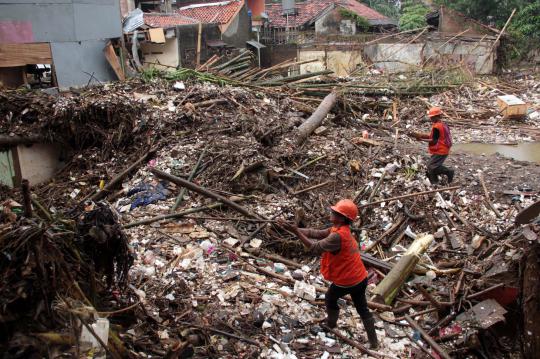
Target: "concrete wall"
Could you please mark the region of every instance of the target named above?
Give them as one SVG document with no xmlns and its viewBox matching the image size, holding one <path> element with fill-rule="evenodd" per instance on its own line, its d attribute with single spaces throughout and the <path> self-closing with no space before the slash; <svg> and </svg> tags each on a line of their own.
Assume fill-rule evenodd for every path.
<svg viewBox="0 0 540 359">
<path fill-rule="evenodd" d="M 108 40 L 92 40 L 94 41 L 72 42 L 52 42 L 51 46 L 58 85 L 60 89 L 66 89 L 70 87 L 81 87 L 89 84 L 94 85 L 105 82 L 116 80 L 116 76 L 103 54 L 103 50 Z"/>
<path fill-rule="evenodd" d="M 330 47 L 322 49 L 300 48 L 298 51 L 298 61 L 311 60 L 316 59 L 317 61 L 311 63 L 300 65 L 300 74 L 319 71 L 328 69 L 333 71 L 338 76 L 346 76 L 356 69 L 358 64 L 362 63 L 362 51 L 360 48 L 344 49 L 338 49 Z"/>
<path fill-rule="evenodd" d="M 144 57 L 144 67 L 153 67 L 165 70 L 171 70 L 171 67 L 176 67 L 179 65 L 178 50 L 178 41 L 176 37 L 168 38 L 164 44 L 162 44 L 147 42 L 141 43 L 140 47 Z M 167 66 L 162 66 L 151 64 L 149 63 L 158 63 Z"/>
<path fill-rule="evenodd" d="M 341 8 L 336 8 L 324 15 L 315 22 L 315 30 L 316 34 L 323 35 L 341 34 L 344 35 L 352 35 L 356 34 L 356 23 L 350 19 L 346 19 L 341 16 L 339 10 Z"/>
<path fill-rule="evenodd" d="M 403 43 L 380 43 L 367 46 L 364 51 L 367 58 L 376 64 L 376 67 L 388 72 L 415 71 L 425 63 L 426 65 L 435 64 L 442 66 L 449 66 L 458 64 L 462 64 L 475 73 L 480 74 L 488 74 L 493 72 L 494 68 L 494 54 L 489 52 L 493 42 L 488 40 L 482 42 L 453 40 L 451 43 L 445 44 L 447 40 L 444 38 L 439 39 L 429 39 L 422 43 L 411 44 Z"/>
<path fill-rule="evenodd" d="M 246 48 L 246 41 L 250 40 L 251 36 L 250 19 L 248 15 L 248 10 L 246 5 L 244 5 L 235 18 L 231 22 L 222 35 L 222 40 L 229 45 L 239 48 Z"/>
<path fill-rule="evenodd" d="M 65 164 L 60 161 L 61 151 L 59 147 L 51 144 L 35 144 L 30 146 L 22 145 L 17 146 L 17 150 L 18 162 L 20 167 L 21 179 L 25 179 L 29 180 L 30 184 L 34 185 L 45 182 L 52 178 L 56 173 Z"/>
<path fill-rule="evenodd" d="M 276 65 L 285 61 L 293 59 L 298 56 L 298 46 L 295 44 L 281 44 L 279 45 L 266 45 L 270 47 L 271 65 L 272 66 Z"/>
<path fill-rule="evenodd" d="M 439 26 L 438 31 L 448 34 L 455 34 L 460 33 L 466 29 L 469 29 L 466 34 L 468 36 L 475 36 L 480 37 L 484 35 L 494 35 L 494 32 L 493 32 L 474 21 L 457 12 L 442 6 L 439 12 Z"/>
<path fill-rule="evenodd" d="M 32 38 L 21 42 L 51 42 L 80 41 L 96 39 L 113 38 L 121 36 L 120 8 L 118 0 L 0 0 L 0 31 L 7 32 L 17 30 L 12 25 L 19 23 L 28 23 L 31 29 Z"/>
</svg>

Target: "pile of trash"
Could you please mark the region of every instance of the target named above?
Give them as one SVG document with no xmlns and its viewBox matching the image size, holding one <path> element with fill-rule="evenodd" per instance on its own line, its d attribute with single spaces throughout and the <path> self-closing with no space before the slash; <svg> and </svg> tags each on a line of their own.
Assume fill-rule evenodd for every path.
<svg viewBox="0 0 540 359">
<path fill-rule="evenodd" d="M 231 87 L 186 82 L 183 87 L 159 80 L 149 83 L 133 81 L 90 90 L 75 97 L 56 100 L 54 107 L 84 101 L 90 109 L 104 108 L 87 125 L 104 136 L 93 145 L 89 141 L 55 181 L 34 188 L 34 205 L 50 226 L 39 221 L 28 226 L 49 240 L 66 236 L 75 242 L 83 240 L 77 251 L 93 254 L 93 268 L 80 267 L 76 256 L 61 273 L 102 273 L 93 280 L 81 280 L 80 293 L 67 281 L 69 291 L 47 286 L 43 303 L 31 307 L 41 311 L 55 307 L 51 301 L 59 294 L 57 305 L 65 315 L 62 329 L 58 320 L 55 333 L 69 334 L 62 343 L 40 335 L 35 339 L 71 351 L 83 327 L 112 328 L 102 340 L 114 358 L 121 353 L 134 357 L 198 357 L 203 356 L 289 358 L 312 357 L 410 357 L 428 354 L 436 357 L 505 355 L 523 350 L 518 335 L 526 332 L 511 325 L 536 313 L 523 311 L 530 299 L 522 298 L 525 288 L 538 289 L 523 276 L 522 264 L 536 253 L 539 232 L 538 224 L 514 225 L 515 215 L 538 199 L 537 191 L 516 189 L 513 197 L 493 196 L 480 172 L 470 182 L 458 177 L 456 183 L 433 187 L 425 178 L 424 150 L 392 127 L 391 111 L 374 105 L 367 117 L 341 101 L 307 140 L 298 145 L 298 126 L 311 114 L 303 103 L 273 89 Z M 381 347 L 376 353 L 366 348 L 363 327 L 351 304 L 344 298 L 337 331 L 323 331 L 325 282 L 318 271 L 318 259 L 306 253 L 299 241 L 274 223 L 280 217 L 308 227 L 328 227 L 328 207 L 341 198 L 351 198 L 361 207 L 360 219 L 352 225 L 369 271 L 369 306 L 376 314 Z M 1 114 L 12 118 L 3 129 L 20 136 L 54 128 L 47 117 L 24 118 L 24 105 Z M 2 226 L 2 243 L 27 227 L 19 212 L 9 210 L 11 222 Z M 28 240 L 17 258 L 10 247 L 1 252 L 17 259 L 9 269 L 25 267 L 18 263 L 35 251 Z M 127 119 L 116 114 L 112 99 L 118 99 L 120 115 L 133 103 L 134 107 Z M 397 280 L 393 269 L 408 261 L 409 272 Z M 101 262 L 100 257 L 108 249 L 119 255 L 112 259 Z M 114 238 L 118 246 L 98 247 L 106 238 Z M 108 142 L 112 151 L 103 157 L 99 146 Z M 46 325 L 26 332 L 46 334 Z M 96 210 L 107 214 L 108 221 L 92 215 Z M 416 120 L 411 112 L 399 125 Z M 50 284 L 35 266 L 44 287 Z M 71 221 L 85 219 L 77 231 Z M 364 96 L 365 103 L 375 103 L 377 98 Z M 50 136 L 68 140 L 60 131 Z M 21 348 L 13 338 L 9 348 Z M 535 336 L 539 332 L 531 326 L 527 330 Z M 5 272 L 4 278 L 20 278 Z M 104 122 L 114 127 L 99 127 Z"/>
</svg>

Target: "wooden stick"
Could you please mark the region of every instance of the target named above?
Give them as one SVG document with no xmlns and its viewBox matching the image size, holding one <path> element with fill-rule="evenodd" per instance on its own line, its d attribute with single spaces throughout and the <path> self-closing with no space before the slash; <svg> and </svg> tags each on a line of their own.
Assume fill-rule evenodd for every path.
<svg viewBox="0 0 540 359">
<path fill-rule="evenodd" d="M 499 218 L 503 217 L 502 216 L 500 212 L 497 209 L 492 203 L 485 183 L 483 173 L 480 173 L 479 175 L 479 179 L 483 189 L 485 195 L 486 201 L 490 208 L 496 215 Z"/>
<path fill-rule="evenodd" d="M 423 297 L 433 304 L 433 306 L 440 310 L 442 307 L 439 301 L 438 301 L 424 288 L 422 284 L 418 283 L 416 283 L 416 285 L 417 289 L 421 292 Z"/>
<path fill-rule="evenodd" d="M 142 162 L 146 161 L 149 157 L 154 155 L 157 149 L 152 149 L 145 154 L 128 167 L 123 171 L 116 176 L 100 191 L 91 196 L 90 199 L 95 202 L 101 199 L 111 192 L 114 187 L 119 183 L 130 173 L 135 169 L 140 166 Z"/>
<path fill-rule="evenodd" d="M 479 292 L 469 295 L 465 298 L 468 300 L 475 299 L 495 289 L 502 287 L 506 286 L 505 285 L 504 283 L 499 283 Z"/>
<path fill-rule="evenodd" d="M 202 151 L 199 157 L 188 178 L 188 181 L 193 181 L 194 178 L 199 168 L 207 149 L 207 147 L 205 147 Z M 171 213 L 175 212 L 178 207 L 182 201 L 186 191 L 186 187 L 182 187 L 182 188 L 176 199 L 174 204 L 171 208 Z"/>
<path fill-rule="evenodd" d="M 331 332 L 337 337 L 349 345 L 354 347 L 361 351 L 363 353 L 367 355 L 369 355 L 376 358 L 381 358 L 383 357 L 376 352 L 371 350 L 370 350 L 361 344 L 345 336 L 338 331 L 325 325 L 322 326 L 326 329 L 326 330 Z"/>
<path fill-rule="evenodd" d="M 229 337 L 243 341 L 260 347 L 262 345 L 261 344 L 251 339 L 235 335 L 235 334 L 219 330 L 211 327 L 203 326 L 191 323 L 180 321 L 179 323 L 183 324 L 184 325 L 202 330 L 206 330 Z"/>
<path fill-rule="evenodd" d="M 332 182 L 331 181 L 327 181 L 304 189 L 294 192 L 293 195 L 298 195 L 302 193 L 310 191 L 327 185 Z"/>
<path fill-rule="evenodd" d="M 223 217 L 201 216 L 183 216 L 181 217 L 185 219 L 206 220 L 227 221 L 253 222 L 258 223 L 277 223 L 277 221 L 276 220 L 268 219 L 261 219 L 245 218 L 227 217 Z"/>
<path fill-rule="evenodd" d="M 131 222 L 123 226 L 124 230 L 125 229 L 137 226 L 149 224 L 158 221 L 168 219 L 180 218 L 185 216 L 185 215 L 204 211 L 210 209 L 215 209 L 220 207 L 224 204 L 220 202 L 214 202 L 214 203 L 204 206 L 193 208 L 188 209 L 184 211 L 171 214 L 163 215 L 156 216 L 151 218 L 133 222 Z M 246 199 L 241 197 L 232 197 L 231 200 L 237 202 Z"/>
<path fill-rule="evenodd" d="M 372 200 L 377 193 L 385 177 L 387 172 L 385 171 L 384 170 L 379 180 L 376 185 L 371 192 L 369 197 L 368 199 L 368 203 Z"/>
<path fill-rule="evenodd" d="M 28 180 L 23 178 L 21 186 L 21 191 L 23 196 L 24 208 L 24 215 L 27 219 L 32 217 L 32 208 L 31 203 L 32 205 L 30 190 L 30 185 Z"/>
<path fill-rule="evenodd" d="M 451 358 L 442 347 L 431 338 L 428 333 L 423 330 L 416 321 L 413 320 L 409 315 L 405 315 L 406 320 L 415 330 L 419 332 L 424 339 L 442 358 L 447 359 L 451 359 Z"/>
<path fill-rule="evenodd" d="M 365 204 L 357 206 L 360 208 L 363 208 L 371 206 L 382 203 L 395 201 L 396 200 L 408 198 L 427 194 L 433 193 L 453 190 L 458 189 L 461 187 L 459 186 L 454 186 L 452 187 L 448 187 L 437 189 L 419 192 L 400 196 L 390 198 Z"/>
<path fill-rule="evenodd" d="M 198 193 L 202 195 L 216 200 L 244 215 L 247 217 L 259 219 L 259 216 L 249 211 L 245 208 L 230 200 L 216 193 L 204 188 L 184 179 L 177 177 L 157 169 L 152 169 L 149 171 L 156 176 L 174 183 L 177 185 L 185 187 L 190 190 Z"/>
</svg>

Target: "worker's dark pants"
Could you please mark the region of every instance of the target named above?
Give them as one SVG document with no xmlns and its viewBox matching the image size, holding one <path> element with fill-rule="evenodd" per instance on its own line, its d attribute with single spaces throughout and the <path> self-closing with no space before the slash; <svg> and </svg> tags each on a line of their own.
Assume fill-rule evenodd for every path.
<svg viewBox="0 0 540 359">
<path fill-rule="evenodd" d="M 427 176 L 431 183 L 434 184 L 438 183 L 438 175 L 446 175 L 450 184 L 453 178 L 454 172 L 453 170 L 443 165 L 444 162 L 449 155 L 443 155 L 433 154 L 431 157 L 427 167 Z"/>
<path fill-rule="evenodd" d="M 353 302 L 358 313 L 363 320 L 370 318 L 372 316 L 368 308 L 365 293 L 367 286 L 368 282 L 367 278 L 361 282 L 353 287 L 345 288 L 334 285 L 336 284 L 331 284 L 325 296 L 325 300 L 327 309 L 339 310 L 338 299 L 348 294 L 350 294 Z"/>
</svg>

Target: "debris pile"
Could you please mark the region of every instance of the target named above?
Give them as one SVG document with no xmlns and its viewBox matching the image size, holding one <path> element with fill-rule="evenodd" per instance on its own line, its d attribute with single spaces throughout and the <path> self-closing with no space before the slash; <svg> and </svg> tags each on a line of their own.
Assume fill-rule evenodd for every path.
<svg viewBox="0 0 540 359">
<path fill-rule="evenodd" d="M 219 86 L 186 81 L 183 87 L 157 79 L 146 82 L 128 82 L 90 90 L 74 97 L 60 99 L 54 105 L 95 102 L 110 110 L 99 110 L 87 126 L 102 131 L 97 125 L 107 117 L 119 119 L 111 99 L 118 99 L 119 112 L 133 105 L 130 128 L 118 121 L 104 134 L 127 140 L 91 143 L 84 148 L 86 166 L 77 167 L 78 158 L 53 182 L 34 188 L 41 218 L 82 215 L 78 232 L 64 220 L 40 220 L 30 226 L 51 242 L 65 237 L 84 241 L 80 247 L 67 246 L 73 266 L 62 270 L 73 275 L 96 312 L 78 319 L 90 324 L 90 317 L 108 318 L 112 327 L 107 346 L 113 357 L 120 352 L 136 357 L 200 357 L 204 356 L 289 358 L 312 357 L 391 357 L 481 355 L 506 355 L 522 350 L 515 324 L 521 319 L 533 337 L 539 333 L 525 318 L 538 313 L 522 295 L 528 290 L 533 299 L 538 286 L 522 274 L 525 261 L 529 272 L 534 269 L 539 233 L 538 224 L 514 225 L 515 215 L 538 198 L 537 192 L 516 190 L 517 197 L 494 196 L 482 173 L 474 173 L 472 182 L 457 175 L 457 183 L 435 188 L 425 180 L 424 149 L 412 144 L 391 125 L 402 118 L 402 126 L 414 122 L 413 108 L 422 98 L 410 99 L 397 119 L 388 120 L 394 101 L 383 98 L 384 107 L 364 105 L 360 114 L 342 99 L 325 121 L 299 145 L 297 128 L 313 112 L 287 91 L 279 93 L 274 89 Z M 360 319 L 345 298 L 337 331 L 323 331 L 325 282 L 318 272 L 318 258 L 305 253 L 301 243 L 274 223 L 277 218 L 285 218 L 305 227 L 327 227 L 328 207 L 340 198 L 352 198 L 361 208 L 360 220 L 352 225 L 369 271 L 369 307 L 377 313 L 377 332 L 383 345 L 376 353 L 367 349 Z M 11 118 L 2 128 L 19 136 L 51 128 L 53 122 L 37 114 L 25 122 L 26 103 L 1 114 Z M 90 305 L 70 286 L 60 291 L 47 287 L 47 301 L 32 308 L 51 308 L 51 299 L 60 293 L 59 307 L 72 313 L 83 304 Z M 15 246 L 26 227 L 21 219 L 15 224 L 4 224 L 1 245 Z M 11 270 L 24 268 L 24 260 L 34 249 L 26 236 L 26 245 Z M 93 270 L 73 255 L 74 247 L 92 257 Z M 101 143 L 110 143 L 112 155 L 101 157 Z M 93 271 L 103 273 L 95 283 L 83 275 Z M 69 333 L 70 339 L 61 350 L 75 350 L 69 346 L 80 337 Z M 361 95 L 369 105 L 382 98 Z M 126 241 L 135 257 L 132 267 Z M 4 272 L 11 282 L 21 278 Z M 64 331 L 77 327 L 66 321 Z M 46 332 L 45 328 L 32 328 L 32 333 Z M 6 247 L 2 252 L 14 256 L 12 249 Z M 111 238 L 116 246 L 102 245 Z M 62 140 L 63 133 L 50 133 Z M 108 185 L 98 187 L 103 178 Z M 94 302 L 90 293 L 99 294 Z M 395 268 L 404 268 L 397 276 Z"/>
</svg>

